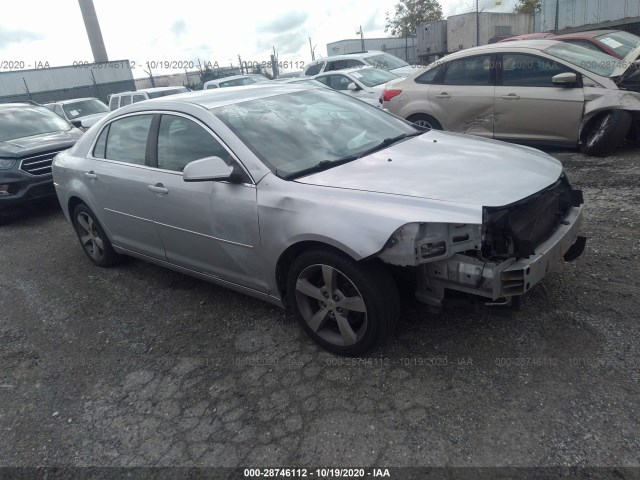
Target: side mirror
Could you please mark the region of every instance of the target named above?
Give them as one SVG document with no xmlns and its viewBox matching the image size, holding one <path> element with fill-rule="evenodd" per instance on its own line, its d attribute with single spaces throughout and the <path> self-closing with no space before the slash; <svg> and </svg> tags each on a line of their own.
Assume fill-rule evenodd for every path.
<svg viewBox="0 0 640 480">
<path fill-rule="evenodd" d="M 352 91 L 356 91 L 360 90 L 360 86 L 359 88 L 355 83 L 356 82 L 352 82 L 348 84 L 347 89 Z"/>
<path fill-rule="evenodd" d="M 571 72 L 566 72 L 568 73 L 563 73 L 556 75 L 552 77 L 552 81 L 555 86 L 562 87 L 573 87 L 577 85 L 578 79 L 576 74 Z"/>
<path fill-rule="evenodd" d="M 184 167 L 183 174 L 183 181 L 188 182 L 217 181 L 233 181 L 235 176 L 234 168 L 230 166 L 221 158 L 216 156 L 212 156 L 191 162 Z"/>
</svg>

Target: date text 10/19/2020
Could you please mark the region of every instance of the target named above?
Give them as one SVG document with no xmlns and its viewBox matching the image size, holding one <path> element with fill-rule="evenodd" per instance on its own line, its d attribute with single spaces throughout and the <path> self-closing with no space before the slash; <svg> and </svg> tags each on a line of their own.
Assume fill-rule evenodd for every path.
<svg viewBox="0 0 640 480">
<path fill-rule="evenodd" d="M 116 69 L 120 68 L 127 69 L 131 69 L 142 68 L 150 70 L 162 69 L 169 70 L 212 70 L 222 68 L 238 68 L 238 66 L 232 65 L 227 65 L 209 61 L 204 62 L 197 60 L 152 60 L 141 62 L 131 60 L 127 60 L 99 63 L 95 63 L 85 60 L 73 61 L 72 67 L 77 68 L 95 68 Z M 270 60 L 260 61 L 243 61 L 239 65 L 241 69 L 256 68 L 269 68 L 274 65 Z M 305 65 L 304 61 L 295 61 L 288 60 L 275 62 L 279 69 L 302 69 Z"/>
</svg>

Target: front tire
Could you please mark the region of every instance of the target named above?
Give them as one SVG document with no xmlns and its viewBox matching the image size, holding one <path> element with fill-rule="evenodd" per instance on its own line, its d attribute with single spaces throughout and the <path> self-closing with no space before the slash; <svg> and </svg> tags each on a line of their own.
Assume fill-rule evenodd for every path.
<svg viewBox="0 0 640 480">
<path fill-rule="evenodd" d="M 73 225 L 81 245 L 88 258 L 96 265 L 100 267 L 108 267 L 117 264 L 121 260 L 121 256 L 114 251 L 110 242 L 106 234 L 91 210 L 84 204 L 78 204 L 74 210 L 73 215 Z"/>
<path fill-rule="evenodd" d="M 602 156 L 612 153 L 625 139 L 630 129 L 632 122 L 632 117 L 629 112 L 622 110 L 611 110 L 596 115 L 586 124 L 581 133 L 581 149 L 583 153 L 593 156 Z"/>
<path fill-rule="evenodd" d="M 348 356 L 361 355 L 390 336 L 399 316 L 399 302 L 397 288 L 390 274 L 381 264 L 370 262 L 358 263 L 343 254 L 332 250 L 317 249 L 305 252 L 298 257 L 290 267 L 287 285 L 289 299 L 294 315 L 306 333 L 316 342 L 324 348 L 339 355 Z"/>
</svg>

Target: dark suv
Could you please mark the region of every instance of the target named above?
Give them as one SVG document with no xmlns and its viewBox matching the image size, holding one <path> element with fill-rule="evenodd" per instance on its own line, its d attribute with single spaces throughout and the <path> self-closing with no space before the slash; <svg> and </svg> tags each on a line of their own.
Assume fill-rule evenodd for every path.
<svg viewBox="0 0 640 480">
<path fill-rule="evenodd" d="M 0 104 L 0 215 L 6 215 L 17 206 L 39 198 L 55 196 L 51 172 L 52 159 L 57 153 L 72 147 L 82 135 L 80 131 L 45 107 L 36 105 L 14 103 L 12 104 Z"/>
</svg>

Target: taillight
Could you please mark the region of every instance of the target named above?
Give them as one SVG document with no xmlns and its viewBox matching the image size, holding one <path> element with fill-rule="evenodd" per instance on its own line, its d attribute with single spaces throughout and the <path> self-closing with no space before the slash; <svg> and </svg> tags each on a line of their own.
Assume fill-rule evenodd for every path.
<svg viewBox="0 0 640 480">
<path fill-rule="evenodd" d="M 382 95 L 382 99 L 385 103 L 389 101 L 396 96 L 402 93 L 402 90 L 397 90 L 393 89 L 391 90 L 384 90 Z"/>
</svg>

